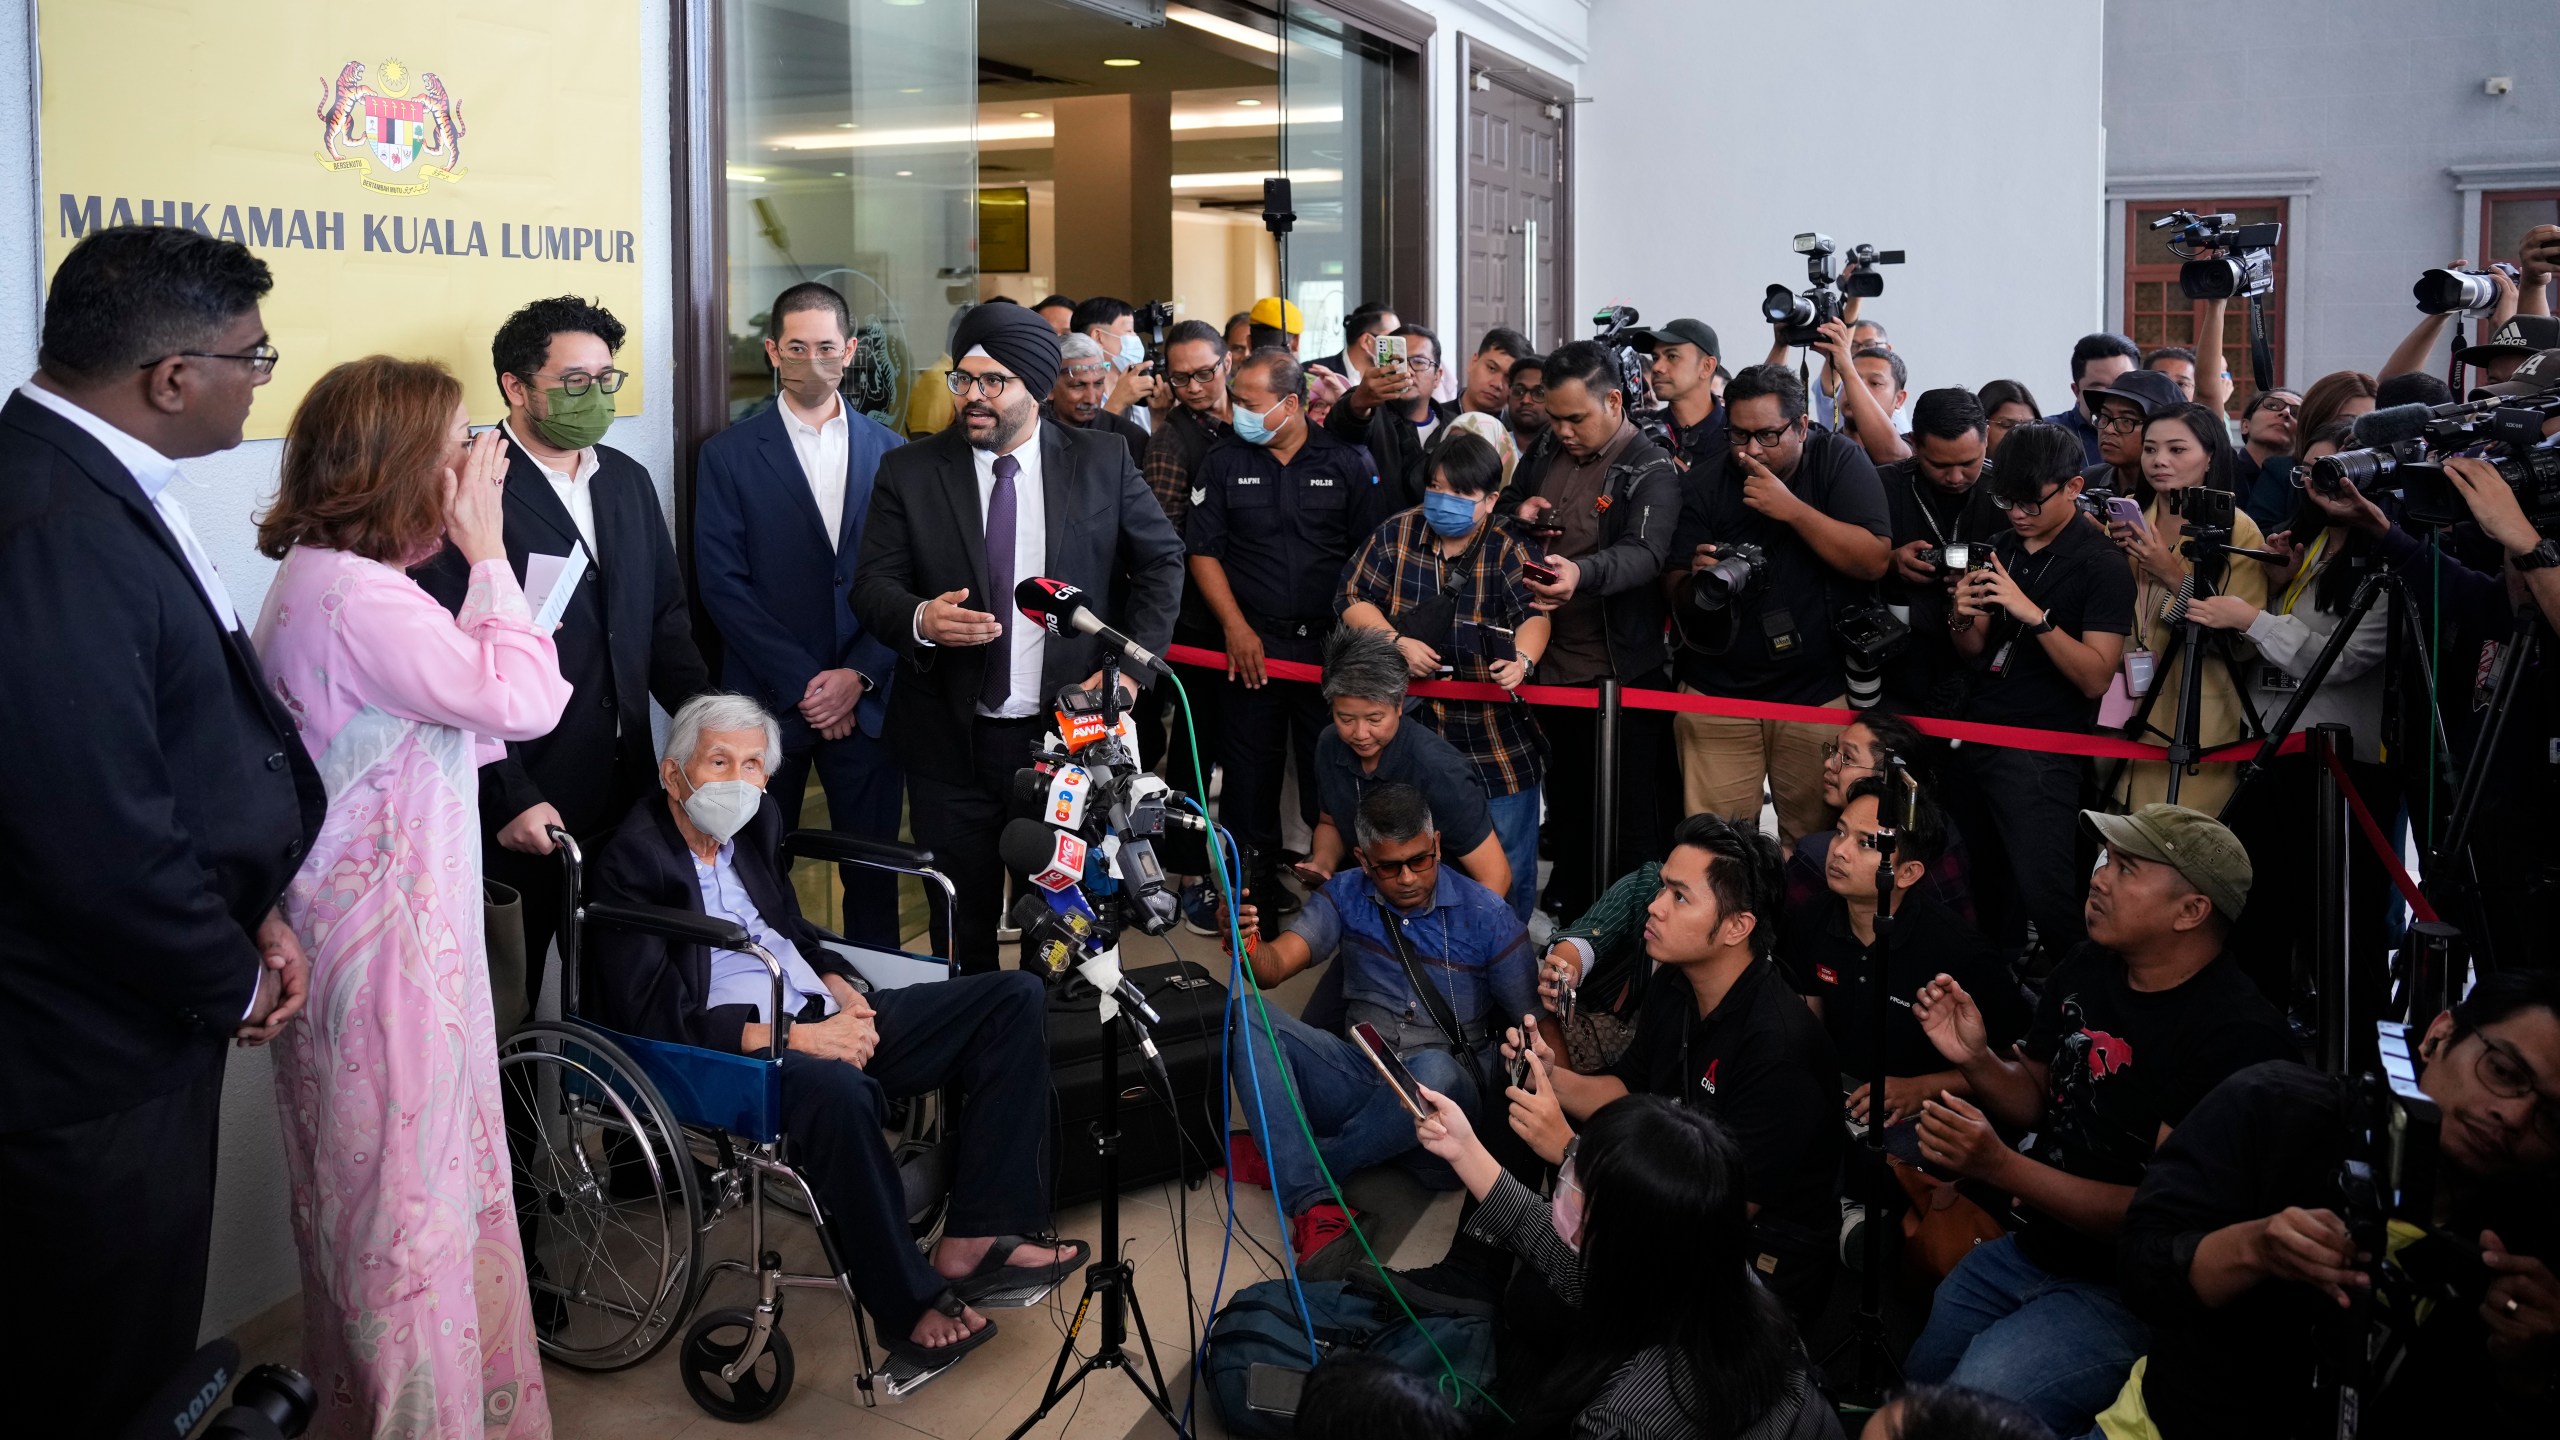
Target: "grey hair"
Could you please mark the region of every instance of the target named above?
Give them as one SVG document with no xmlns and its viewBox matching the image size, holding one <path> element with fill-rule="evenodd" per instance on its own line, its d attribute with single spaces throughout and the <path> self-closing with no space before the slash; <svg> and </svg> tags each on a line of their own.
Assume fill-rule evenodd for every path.
<svg viewBox="0 0 2560 1440">
<path fill-rule="evenodd" d="M 1086 334 L 1075 332 L 1060 339 L 1061 374 L 1066 365 L 1081 362 L 1100 361 L 1108 358 L 1099 343 Z"/>
<path fill-rule="evenodd" d="M 768 766 L 780 763 L 782 743 L 778 721 L 755 700 L 742 694 L 708 691 L 683 704 L 672 717 L 662 758 L 674 760 L 681 769 L 691 763 L 704 731 L 736 731 L 761 728 L 766 738 Z"/>
<path fill-rule="evenodd" d="M 1327 701 L 1345 697 L 1373 700 L 1400 707 L 1407 694 L 1409 664 L 1392 636 L 1382 631 L 1345 625 L 1338 627 L 1326 642 L 1323 665 L 1322 694 Z"/>
</svg>

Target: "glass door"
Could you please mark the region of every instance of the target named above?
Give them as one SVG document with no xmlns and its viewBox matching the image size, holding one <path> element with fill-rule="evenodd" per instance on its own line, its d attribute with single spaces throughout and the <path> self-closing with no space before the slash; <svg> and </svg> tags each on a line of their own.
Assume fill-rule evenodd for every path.
<svg viewBox="0 0 2560 1440">
<path fill-rule="evenodd" d="M 1328 354 L 1340 343 L 1342 317 L 1365 300 L 1381 301 L 1416 323 L 1429 317 L 1429 296 L 1424 292 L 1418 186 L 1424 130 L 1415 59 L 1321 11 L 1289 0 L 1282 13 L 1280 171 L 1291 179 L 1297 224 L 1284 257 L 1282 293 L 1300 307 L 1305 323 L 1304 354 Z"/>
</svg>

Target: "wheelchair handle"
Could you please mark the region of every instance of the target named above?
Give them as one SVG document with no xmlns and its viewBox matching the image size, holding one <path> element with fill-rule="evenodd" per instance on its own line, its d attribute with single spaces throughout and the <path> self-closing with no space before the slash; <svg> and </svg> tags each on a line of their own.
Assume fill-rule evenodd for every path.
<svg viewBox="0 0 2560 1440">
<path fill-rule="evenodd" d="M 799 829 L 788 832 L 781 845 L 784 858 L 807 858 L 913 876 L 926 884 L 929 907 L 938 903 L 944 936 L 956 934 L 957 891 L 950 878 L 935 867 L 936 856 L 923 847 L 842 832 Z M 950 975 L 956 978 L 959 972 L 956 956 L 945 961 Z"/>
<path fill-rule="evenodd" d="M 562 1014 L 570 1019 L 576 1016 L 580 995 L 579 916 L 582 885 L 583 853 L 575 838 L 559 825 L 545 825 L 545 833 L 552 842 L 563 867 L 563 884 L 557 940 L 562 955 Z M 534 964 L 540 964 L 540 957 L 534 957 Z"/>
</svg>

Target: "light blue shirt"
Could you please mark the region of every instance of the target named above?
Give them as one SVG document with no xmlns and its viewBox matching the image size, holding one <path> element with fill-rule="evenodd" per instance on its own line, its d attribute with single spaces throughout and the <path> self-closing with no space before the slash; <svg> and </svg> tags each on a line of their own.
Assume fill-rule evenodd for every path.
<svg viewBox="0 0 2560 1440">
<path fill-rule="evenodd" d="M 782 962 L 785 1002 L 795 1015 L 812 996 L 823 1000 L 829 1016 L 839 1008 L 831 992 L 793 943 L 765 922 L 739 877 L 734 862 L 734 842 L 722 843 L 713 862 L 691 853 L 705 916 L 737 922 L 755 942 Z M 759 1023 L 770 1024 L 771 976 L 759 959 L 742 951 L 715 948 L 710 955 L 710 982 L 706 1008 L 734 1005 L 753 1005 Z"/>
</svg>

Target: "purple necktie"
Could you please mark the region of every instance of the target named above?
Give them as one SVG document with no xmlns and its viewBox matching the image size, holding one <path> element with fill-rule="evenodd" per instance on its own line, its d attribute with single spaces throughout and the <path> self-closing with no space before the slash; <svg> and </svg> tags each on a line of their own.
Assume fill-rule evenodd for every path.
<svg viewBox="0 0 2560 1440">
<path fill-rule="evenodd" d="M 1000 627 L 1000 633 L 988 650 L 982 680 L 980 707 L 988 712 L 1000 712 L 1011 697 L 1011 638 L 1016 608 L 1014 603 L 1017 513 L 1015 478 L 1021 465 L 1013 455 L 1001 455 L 993 461 L 994 483 L 988 500 L 984 534 L 986 566 L 991 593 L 985 598 Z"/>
</svg>

